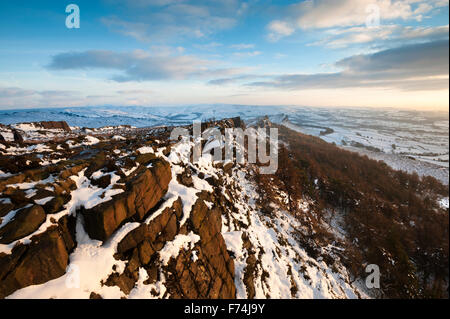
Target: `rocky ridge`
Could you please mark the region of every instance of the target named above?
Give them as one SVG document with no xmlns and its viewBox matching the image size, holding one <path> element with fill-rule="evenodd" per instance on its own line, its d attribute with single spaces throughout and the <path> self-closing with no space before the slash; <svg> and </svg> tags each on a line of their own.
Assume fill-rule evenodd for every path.
<svg viewBox="0 0 450 319">
<path fill-rule="evenodd" d="M 306 227 L 310 203 L 306 200 L 298 204 L 305 217 L 305 223 L 288 211 L 282 190 L 275 198 L 263 199 L 251 177 L 259 172 L 256 165 L 213 162 L 211 152 L 205 152 L 199 163 L 191 163 L 188 146 L 192 146 L 193 140 L 169 141 L 169 127 L 137 129 L 130 127 L 95 129 L 70 128 L 67 124 L 40 124 L 2 126 L 4 140 L 0 142 L 0 298 L 19 298 L 37 297 L 46 298 L 359 298 L 367 295 L 352 279 L 339 258 L 339 239 L 332 245 L 317 244 L 317 251 L 313 256 L 302 247 L 301 234 Z M 245 127 L 239 118 L 204 123 L 204 127 Z M 205 139 L 202 145 L 215 142 Z"/>
</svg>

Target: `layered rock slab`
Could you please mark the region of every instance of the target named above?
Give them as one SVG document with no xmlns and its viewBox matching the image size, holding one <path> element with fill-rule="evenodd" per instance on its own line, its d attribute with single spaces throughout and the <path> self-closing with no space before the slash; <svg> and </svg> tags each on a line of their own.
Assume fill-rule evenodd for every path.
<svg viewBox="0 0 450 319">
<path fill-rule="evenodd" d="M 17 290 L 32 285 L 37 285 L 62 276 L 66 271 L 69 259 L 69 255 L 76 245 L 75 238 L 75 222 L 73 217 L 65 216 L 58 221 L 58 224 L 52 226 L 44 233 L 31 237 L 31 243 L 26 245 L 20 244 L 14 247 L 11 254 L 0 254 L 0 298 L 4 298 Z"/>
<path fill-rule="evenodd" d="M 126 235 L 118 245 L 118 257 L 129 261 L 123 274 L 114 273 L 109 279 L 106 285 L 118 285 L 127 295 L 134 286 L 138 278 L 138 267 L 145 267 L 149 276 L 147 284 L 153 283 L 160 279 L 162 271 L 165 275 L 168 294 L 172 298 L 235 298 L 236 292 L 234 281 L 234 262 L 230 257 L 221 233 L 221 212 L 217 209 L 209 210 L 203 200 L 199 199 L 194 204 L 189 218 L 184 225 L 179 225 L 182 218 L 182 203 L 179 197 L 171 207 L 166 208 L 148 224 L 143 224 Z M 185 235 L 190 232 L 200 235 L 200 241 L 191 249 L 187 250 L 181 249 L 177 257 L 171 258 L 166 266 L 160 263 L 159 252 L 164 246 L 178 235 Z"/>
<path fill-rule="evenodd" d="M 21 209 L 17 212 L 12 220 L 0 229 L 0 244 L 8 244 L 28 235 L 29 235 L 39 228 L 40 225 L 45 221 L 46 217 L 44 210 L 40 205 L 34 205 L 29 207 Z"/>
<path fill-rule="evenodd" d="M 107 240 L 112 234 L 116 230 L 127 220 L 141 221 L 144 217 L 160 200 L 168 190 L 168 186 L 172 177 L 171 172 L 170 164 L 162 159 L 155 159 L 148 168 L 141 166 L 127 183 L 124 192 L 114 196 L 112 200 L 98 205 L 90 209 L 82 211 L 86 230 L 91 238 L 103 241 Z"/>
<path fill-rule="evenodd" d="M 186 252 L 181 252 L 176 259 L 169 264 L 173 279 L 172 293 L 173 298 L 212 298 L 231 299 L 236 297 L 236 290 L 234 282 L 234 261 L 230 258 L 221 230 L 222 223 L 220 210 L 216 208 L 208 209 L 203 200 L 198 199 L 192 209 L 189 220 L 189 227 L 200 236 L 200 241 L 193 250 Z"/>
</svg>

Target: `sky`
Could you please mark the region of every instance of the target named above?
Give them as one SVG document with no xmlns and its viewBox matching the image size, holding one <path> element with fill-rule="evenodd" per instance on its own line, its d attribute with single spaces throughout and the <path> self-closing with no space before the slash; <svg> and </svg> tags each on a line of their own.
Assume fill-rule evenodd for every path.
<svg viewBox="0 0 450 319">
<path fill-rule="evenodd" d="M 383 107 L 449 110 L 449 0 L 324 0 L 290 1 L 184 0 L 28 0 L 0 1 L 0 109 L 110 105 L 124 106 L 131 105 L 153 106 L 202 104 L 290 105 L 336 107 Z M 74 3 L 79 9 L 79 28 L 67 28 L 77 21 L 72 11 L 66 12 L 66 7 Z"/>
</svg>

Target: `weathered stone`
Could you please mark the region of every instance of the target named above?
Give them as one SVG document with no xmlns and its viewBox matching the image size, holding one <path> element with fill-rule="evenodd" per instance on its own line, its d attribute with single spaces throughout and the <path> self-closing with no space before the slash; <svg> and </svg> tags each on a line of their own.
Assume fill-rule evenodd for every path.
<svg viewBox="0 0 450 319">
<path fill-rule="evenodd" d="M 182 173 L 177 176 L 178 181 L 182 184 L 188 187 L 192 187 L 194 186 L 192 176 L 190 172 L 186 169 Z"/>
<path fill-rule="evenodd" d="M 155 252 L 152 247 L 148 241 L 143 241 L 138 247 L 139 257 L 141 264 L 144 265 L 148 264 L 150 261 Z"/>
<path fill-rule="evenodd" d="M 42 207 L 38 205 L 34 205 L 34 206 L 22 209 L 17 212 L 11 221 L 1 228 L 0 229 L 0 244 L 8 244 L 28 235 L 32 233 L 39 228 L 40 225 L 45 221 L 46 217 L 45 213 Z"/>
<path fill-rule="evenodd" d="M 4 217 L 6 215 L 12 210 L 13 210 L 14 206 L 11 202 L 0 202 L 0 217 Z"/>
<path fill-rule="evenodd" d="M 127 183 L 125 192 L 114 196 L 112 200 L 98 205 L 91 209 L 83 211 L 86 229 L 90 237 L 104 241 L 126 220 L 130 218 L 141 221 L 144 217 L 159 201 L 167 191 L 171 176 L 170 164 L 161 159 L 154 161 L 152 167 L 148 168 L 143 167 L 139 169 L 136 175 Z"/>
<path fill-rule="evenodd" d="M 11 254 L 0 253 L 0 283 L 6 276 L 9 273 L 15 268 L 21 257 L 27 249 L 27 247 L 23 245 L 17 245 L 17 246 L 13 248 Z M 1 294 L 0 292 L 0 296 L 1 298 Z"/>
<path fill-rule="evenodd" d="M 110 275 L 105 284 L 107 286 L 118 286 L 122 292 L 123 292 L 128 295 L 135 285 L 135 280 L 129 276 L 124 272 L 123 274 L 114 273 Z"/>
<path fill-rule="evenodd" d="M 211 288 L 208 295 L 208 298 L 215 299 L 219 298 L 220 292 L 223 282 L 221 278 L 219 277 L 215 277 Z"/>
<path fill-rule="evenodd" d="M 57 196 L 53 198 L 42 206 L 47 214 L 53 214 L 60 211 L 63 207 L 70 199 L 70 195 L 67 195 L 63 196 Z"/>
<path fill-rule="evenodd" d="M 205 190 L 201 190 L 203 191 L 196 193 L 197 197 L 203 200 L 204 201 L 213 202 L 214 204 L 215 199 L 213 194 Z"/>
<path fill-rule="evenodd" d="M 153 153 L 147 153 L 145 154 L 140 154 L 136 157 L 135 161 L 140 164 L 146 166 L 150 164 L 151 162 L 157 158 L 155 154 Z"/>
<path fill-rule="evenodd" d="M 71 179 L 70 178 L 63 180 L 59 180 L 57 183 L 53 184 L 55 194 L 60 195 L 68 195 L 71 191 L 76 189 L 76 183 Z"/>
<path fill-rule="evenodd" d="M 212 280 L 211 276 L 204 266 L 200 263 L 191 263 L 190 268 L 192 274 L 195 282 L 195 284 L 198 290 L 199 294 L 202 298 L 206 298 Z"/>
<path fill-rule="evenodd" d="M 63 179 L 65 179 L 69 178 L 69 177 L 77 174 L 82 170 L 88 166 L 90 164 L 84 163 L 83 164 L 77 165 L 70 168 L 66 169 L 61 172 L 59 176 Z"/>
<path fill-rule="evenodd" d="M 20 143 L 24 141 L 24 140 L 22 136 L 17 130 L 13 130 L 13 137 L 15 142 L 19 142 Z"/>
<path fill-rule="evenodd" d="M 91 182 L 92 185 L 97 186 L 104 189 L 105 188 L 109 186 L 111 182 L 111 175 L 107 174 L 106 174 L 97 179 L 92 179 Z"/>
<path fill-rule="evenodd" d="M 255 296 L 256 292 L 254 282 L 256 263 L 257 262 L 255 254 L 249 254 L 249 255 L 246 260 L 247 265 L 244 272 L 243 282 L 244 282 L 247 291 L 247 295 L 248 299 L 253 299 Z"/>
<path fill-rule="evenodd" d="M 102 151 L 101 153 L 96 154 L 94 158 L 92 158 L 84 174 L 86 177 L 90 178 L 93 173 L 105 167 L 107 163 L 107 158 L 106 153 Z"/>
<path fill-rule="evenodd" d="M 229 256 L 225 243 L 221 233 L 221 212 L 217 209 L 209 210 L 203 200 L 198 199 L 192 208 L 189 220 L 189 223 L 192 231 L 200 236 L 200 242 L 196 244 L 194 249 L 197 257 L 193 262 L 193 250 L 186 253 L 180 252 L 176 260 L 169 263 L 170 271 L 174 274 L 173 287 L 171 288 L 171 295 L 181 298 L 235 298 L 234 273 L 234 262 Z"/>
<path fill-rule="evenodd" d="M 26 197 L 26 195 L 24 191 L 20 189 L 8 188 L 3 194 L 8 195 L 11 201 L 15 206 L 16 207 L 22 207 L 27 204 L 32 202 L 32 200 Z"/>
<path fill-rule="evenodd" d="M 32 198 L 32 200 L 38 200 L 49 197 L 53 197 L 55 196 L 54 192 L 51 191 L 43 188 L 36 188 L 36 196 L 35 194 Z"/>
<path fill-rule="evenodd" d="M 76 246 L 76 219 L 74 216 L 70 216 L 66 215 L 58 220 L 57 223 L 58 226 L 57 229 L 59 233 L 62 237 L 66 246 L 67 251 L 70 253 Z"/>
<path fill-rule="evenodd" d="M 89 295 L 89 299 L 103 299 L 102 296 L 94 292 L 91 292 L 90 297 Z"/>
<path fill-rule="evenodd" d="M 68 132 L 71 132 L 71 130 L 68 124 L 64 121 L 43 121 L 35 123 L 36 125 L 41 127 L 45 129 L 61 129 Z"/>
<path fill-rule="evenodd" d="M 57 225 L 51 227 L 44 233 L 32 237 L 30 245 L 19 245 L 15 247 L 10 255 L 0 256 L 0 298 L 3 298 L 17 290 L 32 285 L 38 285 L 59 277 L 65 273 L 69 257 L 69 253 L 75 248 L 74 233 L 74 220 L 71 221 L 68 216 L 61 218 Z"/>
<path fill-rule="evenodd" d="M 148 226 L 145 224 L 143 224 L 128 233 L 119 243 L 117 249 L 118 253 L 123 253 L 128 251 L 136 247 L 142 242 L 146 239 Z"/>
<path fill-rule="evenodd" d="M 194 205 L 191 212 L 190 219 L 193 225 L 194 229 L 199 229 L 202 223 L 205 218 L 208 211 L 208 208 L 205 203 L 201 200 L 197 200 Z"/>
<path fill-rule="evenodd" d="M 150 267 L 146 268 L 148 276 L 149 276 L 147 280 L 143 283 L 148 284 L 155 283 L 158 279 L 158 269 L 156 265 L 154 264 L 153 263 Z"/>
<path fill-rule="evenodd" d="M 177 218 L 178 217 L 174 214 L 172 214 L 164 229 L 162 233 L 162 235 L 166 241 L 169 241 L 175 237 L 178 231 Z"/>
<path fill-rule="evenodd" d="M 188 269 L 185 269 L 181 275 L 180 280 L 179 278 L 179 283 L 181 290 L 185 297 L 186 298 L 190 299 L 194 299 L 198 298 L 198 292 L 195 286 L 195 284 Z"/>
<path fill-rule="evenodd" d="M 151 247 L 154 252 L 160 250 L 166 241 L 172 240 L 175 236 L 177 232 L 178 223 L 177 220 L 181 218 L 182 208 L 181 199 L 179 198 L 173 203 L 172 207 L 168 207 L 165 209 L 148 224 L 143 224 L 130 232 L 119 242 L 117 249 L 118 253 L 124 253 L 136 247 L 145 240 Z M 148 253 L 151 250 L 147 249 Z"/>
<path fill-rule="evenodd" d="M 232 169 L 234 165 L 234 163 L 232 162 L 225 164 L 223 168 L 223 171 L 228 174 L 230 174 Z"/>
<path fill-rule="evenodd" d="M 137 248 L 136 247 L 133 251 L 131 259 L 128 262 L 126 268 L 130 273 L 134 272 L 140 265 L 139 254 L 139 252 Z"/>
</svg>

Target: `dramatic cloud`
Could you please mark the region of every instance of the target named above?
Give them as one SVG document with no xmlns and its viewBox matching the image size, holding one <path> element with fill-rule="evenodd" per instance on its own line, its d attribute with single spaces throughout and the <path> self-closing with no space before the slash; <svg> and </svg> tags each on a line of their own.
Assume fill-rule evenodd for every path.
<svg viewBox="0 0 450 319">
<path fill-rule="evenodd" d="M 327 0 L 317 0 L 313 1 L 306 1 L 296 6 L 298 16 L 296 21 L 298 26 L 303 29 L 320 28 L 324 28 L 360 25 L 365 24 L 367 20 L 371 15 L 380 14 L 380 19 L 385 20 L 403 19 L 404 20 L 413 18 L 418 19 L 426 12 L 422 9 L 417 12 L 413 9 L 414 2 L 426 2 L 421 0 L 416 1 L 382 0 L 345 0 L 341 1 Z M 432 9 L 430 5 L 428 11 Z"/>
<path fill-rule="evenodd" d="M 404 46 L 399 48 L 386 50 L 377 53 L 365 55 L 357 55 L 338 61 L 335 66 L 344 70 L 336 73 L 306 74 L 291 74 L 274 77 L 271 81 L 250 83 L 251 86 L 290 89 L 311 89 L 357 87 L 395 88 L 405 90 L 436 90 L 448 88 L 449 64 L 448 60 L 449 52 L 449 42 L 449 40 Z"/>
<path fill-rule="evenodd" d="M 190 56 L 167 56 L 159 55 L 155 56 L 141 50 L 125 53 L 121 53 L 110 51 L 102 51 L 97 51 L 73 52 L 64 53 L 54 56 L 48 68 L 52 70 L 101 69 L 105 69 L 122 71 L 122 73 L 115 76 L 111 79 L 119 82 L 136 81 L 181 80 L 195 78 L 208 78 L 220 76 L 229 76 L 241 73 L 247 70 L 247 68 L 219 68 L 215 67 L 218 63 L 214 61 L 205 60 Z"/>
<path fill-rule="evenodd" d="M 309 0 L 292 5 L 287 9 L 283 18 L 272 21 L 268 26 L 270 39 L 277 40 L 283 37 L 291 35 L 297 29 L 309 30 L 314 29 L 340 28 L 358 26 L 364 26 L 369 22 L 378 20 L 382 23 L 388 21 L 399 20 L 408 20 L 413 19 L 420 22 L 426 14 L 439 7 L 448 6 L 448 1 L 440 0 L 366 0 L 344 0 L 340 1 L 330 0 Z M 359 38 L 363 38 L 362 34 Z"/>
</svg>

